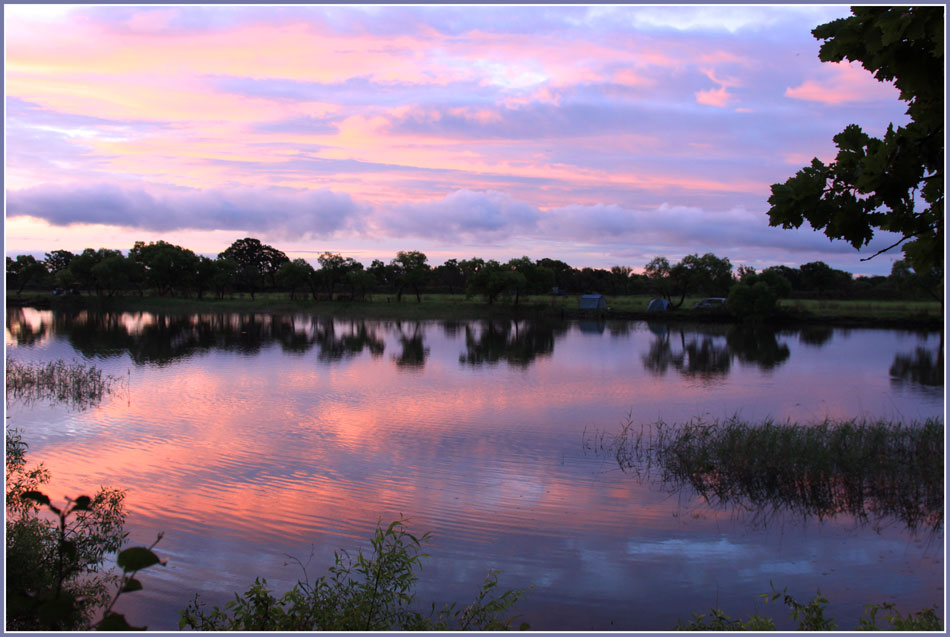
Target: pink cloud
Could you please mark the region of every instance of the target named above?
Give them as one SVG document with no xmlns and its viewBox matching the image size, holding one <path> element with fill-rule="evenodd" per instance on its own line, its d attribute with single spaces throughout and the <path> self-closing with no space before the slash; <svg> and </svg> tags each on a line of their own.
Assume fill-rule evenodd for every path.
<svg viewBox="0 0 950 637">
<path fill-rule="evenodd" d="M 696 101 L 700 104 L 717 107 L 726 107 L 732 98 L 725 86 L 721 86 L 717 89 L 712 89 L 696 92 Z"/>
<path fill-rule="evenodd" d="M 839 105 L 851 102 L 865 102 L 894 99 L 899 95 L 891 83 L 883 83 L 878 81 L 857 62 L 848 63 L 842 62 L 825 64 L 818 68 L 821 78 L 807 80 L 797 87 L 786 88 L 785 96 L 795 99 L 820 102 L 831 105 Z"/>
</svg>

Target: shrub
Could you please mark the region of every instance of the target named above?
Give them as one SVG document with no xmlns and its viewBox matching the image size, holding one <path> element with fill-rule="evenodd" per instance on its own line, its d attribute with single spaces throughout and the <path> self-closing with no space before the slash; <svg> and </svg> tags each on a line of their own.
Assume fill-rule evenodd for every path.
<svg viewBox="0 0 950 637">
<path fill-rule="evenodd" d="M 726 303 L 728 310 L 734 315 L 740 317 L 747 317 L 752 316 L 756 317 L 769 316 L 775 312 L 778 300 L 778 296 L 765 281 L 760 280 L 753 283 L 741 282 L 734 285 L 729 292 Z"/>
<path fill-rule="evenodd" d="M 157 561 L 150 549 L 135 547 L 118 553 L 117 563 L 123 570 L 122 575 L 102 570 L 105 554 L 117 552 L 127 536 L 124 527 L 123 491 L 103 488 L 93 497 L 83 496 L 68 500 L 64 506 L 56 506 L 38 488 L 49 481 L 49 472 L 41 465 L 29 468 L 26 461 L 27 446 L 17 430 L 9 430 L 6 437 L 6 508 L 6 630 L 87 630 L 94 627 L 116 629 L 130 629 L 122 616 L 110 611 L 120 594 L 140 589 L 141 585 L 131 575 L 151 564 L 140 555 L 145 550 Z M 57 519 L 52 520 L 39 516 L 41 507 L 47 507 Z"/>
<path fill-rule="evenodd" d="M 198 596 L 181 613 L 179 627 L 200 630 L 278 630 L 282 631 L 347 630 L 376 631 L 400 629 L 407 630 L 485 630 L 509 628 L 515 618 L 499 619 L 497 615 L 510 609 L 524 594 L 523 590 L 507 591 L 496 596 L 497 571 L 490 572 L 474 601 L 463 609 L 449 605 L 425 615 L 411 608 L 420 560 L 426 555 L 421 552 L 422 544 L 429 539 L 429 533 L 418 539 L 406 529 L 404 520 L 393 522 L 384 529 L 378 525 L 371 543 L 372 551 L 368 557 L 361 550 L 353 560 L 345 553 L 335 553 L 335 564 L 313 584 L 303 580 L 279 597 L 275 597 L 265 580 L 259 579 L 242 595 L 227 603 L 224 609 L 216 607 L 206 612 Z"/>
</svg>

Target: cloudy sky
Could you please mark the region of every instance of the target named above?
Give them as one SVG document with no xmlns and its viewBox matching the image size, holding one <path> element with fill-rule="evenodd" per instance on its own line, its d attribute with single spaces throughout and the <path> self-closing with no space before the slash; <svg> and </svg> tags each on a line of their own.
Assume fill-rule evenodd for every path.
<svg viewBox="0 0 950 637">
<path fill-rule="evenodd" d="M 257 237 L 292 256 L 310 259 L 327 249 L 364 261 L 391 259 L 398 250 L 423 250 L 434 265 L 448 258 L 557 257 L 577 267 L 642 266 L 654 257 L 713 252 L 740 266 L 793 265 L 819 260 L 855 273 L 889 273 L 893 256 L 862 263 L 859 259 L 894 241 L 883 234 L 861 253 L 812 231 L 768 227 L 770 184 L 784 181 L 816 156 L 828 162 L 834 155 L 833 136 L 851 122 L 875 136 L 907 119 L 894 87 L 877 82 L 858 65 L 821 63 L 812 28 L 849 13 L 847 6 L 251 6 L 62 6 L 5 4 L 6 81 L 5 239 L 7 255 L 104 247 L 126 250 L 137 240 L 165 240 L 213 256 L 244 235 Z"/>
</svg>

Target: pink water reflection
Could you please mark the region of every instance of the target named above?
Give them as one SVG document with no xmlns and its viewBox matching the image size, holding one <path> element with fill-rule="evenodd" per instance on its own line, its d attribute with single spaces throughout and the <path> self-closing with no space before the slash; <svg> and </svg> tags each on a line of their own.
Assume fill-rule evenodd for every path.
<svg viewBox="0 0 950 637">
<path fill-rule="evenodd" d="M 776 337 L 791 353 L 778 364 L 763 365 L 734 353 L 728 369 L 693 373 L 686 363 L 660 371 L 647 369 L 643 360 L 658 337 L 641 326 L 622 334 L 566 328 L 554 336 L 552 349 L 528 364 L 459 362 L 467 347 L 465 331 L 430 323 L 418 327 L 429 353 L 409 373 L 397 363 L 408 326 L 339 322 L 331 329 L 338 340 L 361 331 L 384 345 L 384 354 L 353 346 L 349 354 L 329 356 L 330 345 L 291 350 L 267 339 L 243 351 L 202 346 L 158 365 L 134 363 L 124 354 L 100 361 L 110 372 L 128 375 L 129 393 L 82 414 L 64 414 L 53 408 L 11 409 L 12 423 L 23 428 L 35 458 L 42 459 L 54 475 L 51 496 L 75 495 L 101 484 L 126 489 L 132 540 L 146 543 L 161 529 L 170 564 L 131 606 L 153 628 L 171 627 L 193 592 L 185 587 L 196 581 L 218 603 L 260 576 L 289 585 L 300 573 L 285 565 L 287 555 L 304 556 L 314 544 L 320 571 L 333 550 L 363 544 L 377 521 L 409 515 L 414 529 L 433 532 L 435 539 L 421 591 L 438 596 L 468 595 L 491 566 L 504 569 L 506 586 L 537 585 L 527 605 L 535 628 L 609 628 L 608 619 L 626 622 L 625 628 L 664 628 L 705 608 L 710 585 L 731 591 L 740 604 L 767 590 L 769 578 L 815 588 L 860 614 L 860 603 L 893 595 L 918 609 L 940 600 L 933 594 L 943 575 L 940 554 L 895 526 L 869 535 L 848 518 L 818 524 L 777 516 L 779 526 L 755 525 L 735 510 L 714 510 L 689 497 L 640 483 L 607 459 L 584 451 L 585 431 L 616 431 L 628 413 L 639 422 L 725 416 L 807 420 L 896 412 L 912 418 L 940 414 L 941 397 L 891 386 L 887 366 L 895 353 L 930 339 L 886 333 L 838 333 L 822 348 L 801 347 L 796 334 Z M 66 330 L 50 342 L 11 347 L 11 356 L 40 359 L 65 347 Z M 291 327 L 311 341 L 327 331 L 327 325 L 296 319 Z M 275 334 L 283 320 L 271 318 L 252 323 Z M 558 618 L 570 609 L 580 623 L 561 627 Z M 217 323 L 241 331 L 248 323 L 231 317 Z M 708 333 L 703 337 L 724 348 L 726 336 Z M 616 611 L 639 592 L 638 608 Z M 156 320 L 114 322 L 146 328 Z M 656 584 L 643 590 L 644 575 Z"/>
</svg>

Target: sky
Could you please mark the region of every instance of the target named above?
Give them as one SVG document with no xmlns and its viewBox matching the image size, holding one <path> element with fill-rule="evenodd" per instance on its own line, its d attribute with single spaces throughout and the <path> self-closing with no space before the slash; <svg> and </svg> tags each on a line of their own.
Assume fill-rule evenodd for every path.
<svg viewBox="0 0 950 637">
<path fill-rule="evenodd" d="M 896 241 L 885 232 L 860 251 L 808 228 L 790 230 L 768 226 L 770 185 L 790 178 L 813 158 L 834 160 L 833 136 L 853 122 L 875 137 L 908 120 L 896 90 L 854 63 L 822 63 L 812 28 L 850 14 L 847 5 L 303 6 L 121 6 L 5 4 L 5 247 L 7 255 L 103 247 L 126 251 L 137 241 L 168 241 L 212 257 L 247 235 L 311 262 L 326 250 L 368 263 L 377 258 L 387 262 L 400 250 L 422 250 L 434 266 L 450 258 L 555 258 L 577 267 L 643 266 L 657 255 L 676 261 L 688 254 L 712 252 L 738 266 L 798 265 L 817 260 L 856 274 L 887 274 L 899 253 L 859 260 Z"/>
</svg>

